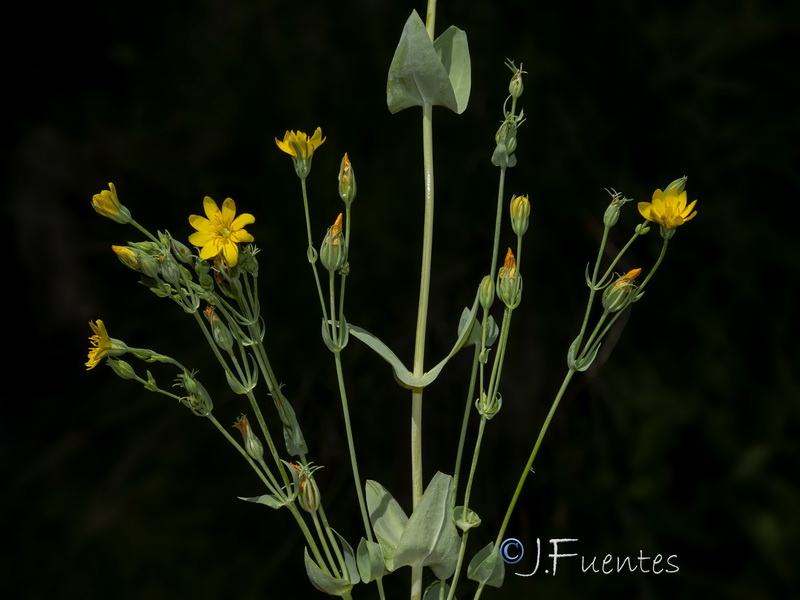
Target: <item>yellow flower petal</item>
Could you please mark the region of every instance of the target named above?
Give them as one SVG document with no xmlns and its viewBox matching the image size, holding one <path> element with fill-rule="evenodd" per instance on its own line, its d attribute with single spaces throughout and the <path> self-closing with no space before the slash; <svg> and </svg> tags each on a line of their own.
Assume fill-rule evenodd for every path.
<svg viewBox="0 0 800 600">
<path fill-rule="evenodd" d="M 230 198 L 226 198 L 224 202 L 223 202 L 221 214 L 222 223 L 229 228 L 235 216 L 236 211 L 235 202 Z"/>
<path fill-rule="evenodd" d="M 205 196 L 204 199 L 204 210 L 208 218 L 208 220 L 213 222 L 221 219 L 221 213 L 216 203 L 211 197 Z"/>
</svg>

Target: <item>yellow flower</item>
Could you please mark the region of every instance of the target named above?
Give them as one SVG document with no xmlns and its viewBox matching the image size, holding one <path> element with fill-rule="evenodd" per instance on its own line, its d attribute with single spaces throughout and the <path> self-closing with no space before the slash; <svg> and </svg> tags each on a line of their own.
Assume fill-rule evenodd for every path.
<svg viewBox="0 0 800 600">
<path fill-rule="evenodd" d="M 315 150 L 325 142 L 326 138 L 322 137 L 321 127 L 318 127 L 310 139 L 304 132 L 298 131 L 286 131 L 282 142 L 275 137 L 276 145 L 284 152 L 288 154 L 297 160 L 308 161 L 312 156 Z"/>
<path fill-rule="evenodd" d="M 235 266 L 238 260 L 238 243 L 254 242 L 253 236 L 244 230 L 245 226 L 255 221 L 254 216 L 248 213 L 244 213 L 236 217 L 236 209 L 234 201 L 228 197 L 223 203 L 221 212 L 214 200 L 209 197 L 204 197 L 204 208 L 207 218 L 197 215 L 189 216 L 189 224 L 198 231 L 190 235 L 189 242 L 200 248 L 200 259 L 211 259 L 222 253 L 229 266 Z"/>
<path fill-rule="evenodd" d="M 121 224 L 126 224 L 131 222 L 131 215 L 129 210 L 120 203 L 113 183 L 109 183 L 110 190 L 104 190 L 92 197 L 92 205 L 96 212 Z"/>
<path fill-rule="evenodd" d="M 89 324 L 94 333 L 89 339 L 92 346 L 89 350 L 88 356 L 88 360 L 85 365 L 89 371 L 97 366 L 102 360 L 110 356 L 117 356 L 125 353 L 128 349 L 124 343 L 118 340 L 109 337 L 103 321 L 98 319 L 96 324 L 90 321 Z"/>
<path fill-rule="evenodd" d="M 642 216 L 651 221 L 657 223 L 667 230 L 672 230 L 692 219 L 698 212 L 693 210 L 696 200 L 687 206 L 687 195 L 685 190 L 679 193 L 675 187 L 664 192 L 658 188 L 653 194 L 652 202 L 638 202 L 638 209 Z"/>
</svg>

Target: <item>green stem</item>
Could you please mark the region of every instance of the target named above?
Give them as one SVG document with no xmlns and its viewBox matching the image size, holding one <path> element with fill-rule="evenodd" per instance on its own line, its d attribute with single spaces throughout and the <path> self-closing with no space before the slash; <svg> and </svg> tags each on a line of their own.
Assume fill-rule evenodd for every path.
<svg viewBox="0 0 800 600">
<path fill-rule="evenodd" d="M 653 276 L 665 257 L 666 252 L 668 243 L 668 239 L 663 239 L 663 242 L 661 252 L 655 264 L 643 282 L 639 287 L 637 293 L 640 293 Z"/>
<path fill-rule="evenodd" d="M 336 352 L 334 356 L 341 400 L 347 440 L 350 457 L 353 476 L 365 531 L 368 541 L 373 541 L 372 531 L 369 521 L 366 504 L 363 492 L 352 430 L 349 409 L 345 387 L 340 353 Z"/>
<path fill-rule="evenodd" d="M 499 532 L 495 542 L 495 551 L 498 548 L 510 520 L 511 515 L 516 505 L 525 482 L 533 464 L 550 423 L 563 396 L 571 379 L 576 371 L 571 368 L 566 374 L 560 388 L 555 397 L 549 412 L 540 430 L 538 437 L 520 477 L 514 494 L 507 510 Z M 480 594 L 476 594 L 476 598 Z"/>
</svg>

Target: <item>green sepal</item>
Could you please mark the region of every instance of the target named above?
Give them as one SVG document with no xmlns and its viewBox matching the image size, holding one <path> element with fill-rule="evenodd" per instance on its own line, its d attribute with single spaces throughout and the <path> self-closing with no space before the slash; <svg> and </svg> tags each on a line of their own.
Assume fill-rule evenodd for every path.
<svg viewBox="0 0 800 600">
<path fill-rule="evenodd" d="M 446 581 L 437 580 L 430 585 L 425 591 L 423 596 L 423 600 L 446 600 L 449 598 L 450 586 Z M 455 596 L 453 596 L 453 600 L 457 600 Z"/>
<path fill-rule="evenodd" d="M 292 479 L 293 485 L 291 490 L 287 490 L 287 494 L 289 494 L 287 501 L 291 501 L 295 500 L 298 496 L 300 492 L 301 484 L 300 476 L 296 469 L 288 461 L 281 459 L 281 462 L 285 465 L 287 470 L 290 474 Z"/>
<path fill-rule="evenodd" d="M 443 106 L 459 114 L 465 110 L 469 99 L 471 83 L 470 60 L 466 33 L 452 26 L 432 43 L 419 14 L 414 9 L 405 24 L 389 70 L 387 85 L 387 105 L 392 114 L 413 106 L 434 105 Z"/>
<path fill-rule="evenodd" d="M 592 352 L 590 356 L 577 359 L 576 364 L 576 370 L 581 372 L 585 371 L 589 368 L 596 358 L 599 351 L 601 345 L 600 343 L 596 343 Z"/>
<path fill-rule="evenodd" d="M 389 572 L 395 570 L 394 559 L 398 544 L 402 536 L 409 519 L 398 503 L 382 485 L 375 481 L 367 480 L 365 487 L 367 504 L 371 523 L 382 552 L 384 565 Z"/>
<path fill-rule="evenodd" d="M 371 348 L 392 366 L 395 377 L 399 384 L 410 389 L 421 389 L 433 382 L 446 364 L 467 342 L 475 320 L 479 298 L 477 293 L 472 308 L 467 312 L 462 314 L 459 325 L 459 335 L 450 353 L 435 366 L 420 377 L 416 377 L 404 366 L 402 362 L 379 338 L 367 331 L 357 326 L 349 325 L 350 332 L 358 339 Z"/>
<path fill-rule="evenodd" d="M 361 579 L 364 583 L 368 583 L 372 581 L 383 577 L 386 573 L 381 546 L 377 543 L 362 538 L 357 549 L 357 564 Z"/>
<path fill-rule="evenodd" d="M 304 548 L 304 559 L 306 572 L 312 584 L 317 589 L 330 595 L 341 596 L 347 595 L 353 586 L 344 579 L 333 577 L 321 569 L 308 554 L 308 549 Z"/>
<path fill-rule="evenodd" d="M 274 509 L 281 509 L 287 502 L 286 500 L 282 500 L 271 494 L 266 494 L 261 496 L 251 497 L 237 497 L 241 500 L 264 505 Z"/>
<path fill-rule="evenodd" d="M 446 579 L 453 575 L 458 557 L 458 550 L 460 539 L 452 519 L 452 476 L 437 472 L 427 487 L 422 497 L 408 521 L 395 553 L 394 560 L 395 567 L 415 565 L 430 566 L 437 578 Z"/>
<path fill-rule="evenodd" d="M 355 554 L 351 546 L 344 537 L 334 530 L 331 529 L 340 541 L 344 557 L 345 566 L 347 570 L 347 577 L 351 585 L 356 585 L 361 581 Z"/>
<path fill-rule="evenodd" d="M 463 531 L 467 531 L 469 529 L 477 527 L 481 524 L 481 520 L 475 511 L 468 509 L 465 510 L 465 506 L 457 506 L 453 512 L 453 519 L 457 527 Z"/>
<path fill-rule="evenodd" d="M 501 587 L 504 579 L 504 562 L 500 557 L 498 552 L 494 552 L 494 543 L 489 543 L 474 556 L 467 569 L 468 579 L 494 587 Z"/>
</svg>

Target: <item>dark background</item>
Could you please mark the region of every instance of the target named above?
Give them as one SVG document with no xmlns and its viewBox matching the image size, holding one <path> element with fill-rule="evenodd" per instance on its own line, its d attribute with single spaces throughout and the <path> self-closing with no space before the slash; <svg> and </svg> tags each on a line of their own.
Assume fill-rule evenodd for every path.
<svg viewBox="0 0 800 600">
<path fill-rule="evenodd" d="M 318 309 L 307 263 L 301 198 L 290 160 L 273 143 L 287 129 L 322 129 L 328 139 L 315 156 L 309 184 L 316 243 L 341 209 L 334 182 L 342 154 L 349 151 L 360 186 L 354 209 L 347 319 L 374 331 L 410 364 L 413 347 L 422 207 L 419 109 L 391 116 L 385 108 L 385 75 L 406 17 L 422 2 L 145 2 L 34 6 L 7 24 L 3 158 L 5 245 L 4 326 L 7 353 L 0 438 L 2 561 L 0 587 L 9 598 L 245 598 L 316 597 L 302 568 L 302 543 L 286 515 L 235 498 L 263 493 L 257 480 L 210 424 L 102 368 L 84 372 L 89 319 L 104 319 L 113 337 L 164 352 L 195 368 L 215 395 L 217 418 L 229 424 L 246 407 L 226 386 L 191 322 L 175 305 L 150 295 L 110 252 L 110 245 L 138 239 L 137 233 L 94 214 L 89 199 L 112 181 L 139 223 L 186 238 L 204 195 L 235 198 L 238 209 L 255 214 L 268 349 L 304 426 L 331 523 L 355 544 L 360 536 L 331 358 L 319 338 Z M 523 306 L 516 312 L 503 384 L 504 409 L 488 426 L 472 506 L 484 520 L 471 537 L 470 555 L 494 537 L 516 481 L 565 369 L 565 352 L 579 325 L 586 294 L 582 271 L 595 254 L 609 186 L 641 201 L 684 173 L 700 214 L 677 232 L 659 274 L 591 370 L 576 379 L 560 407 L 507 533 L 533 550 L 551 538 L 579 538 L 569 550 L 587 556 L 677 555 L 678 574 L 583 574 L 576 558 L 559 563 L 559 574 L 519 578 L 508 569 L 504 588 L 485 592 L 486 598 L 786 598 L 796 595 L 800 532 L 798 475 L 800 404 L 796 304 L 800 250 L 795 240 L 800 114 L 797 110 L 797 4 L 749 1 L 592 3 L 577 9 L 537 2 L 440 2 L 436 34 L 453 23 L 468 32 L 473 64 L 471 104 L 462 116 L 435 109 L 437 214 L 428 354 L 430 364 L 448 351 L 460 313 L 488 268 L 498 170 L 489 163 L 508 79 L 505 58 L 524 62 L 526 117 L 505 193 L 530 193 L 534 215 L 525 243 Z M 408 507 L 408 393 L 395 385 L 387 365 L 353 340 L 344 354 L 363 476 L 384 483 Z M 469 359 L 465 353 L 425 394 L 426 479 L 439 469 L 451 473 Z M 661 245 L 656 230 L 635 245 L 622 267 L 651 266 Z M 639 217 L 631 203 L 612 236 L 611 248 L 622 245 Z M 389 579 L 404 597 L 407 573 Z M 467 581 L 458 597 L 470 597 L 475 587 Z M 506 222 L 502 245 L 514 242 Z M 175 374 L 153 368 L 163 382 Z M 377 597 L 362 587 L 356 597 Z"/>
</svg>

